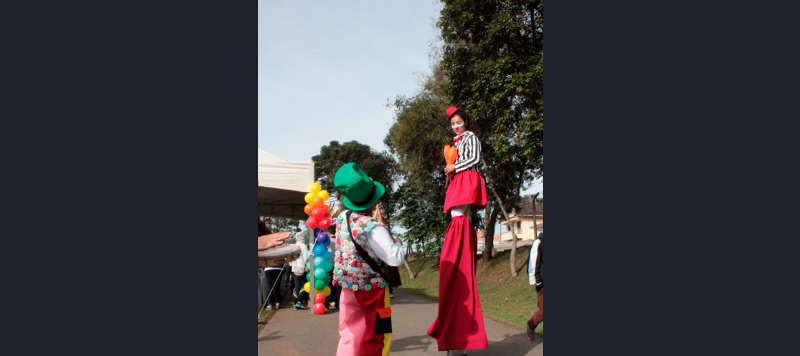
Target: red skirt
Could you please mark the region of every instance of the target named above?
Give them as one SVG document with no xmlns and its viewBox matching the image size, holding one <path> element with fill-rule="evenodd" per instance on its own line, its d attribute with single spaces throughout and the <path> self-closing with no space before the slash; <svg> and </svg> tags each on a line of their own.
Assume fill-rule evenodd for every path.
<svg viewBox="0 0 800 356">
<path fill-rule="evenodd" d="M 471 204 L 477 209 L 483 208 L 487 203 L 485 183 L 482 176 L 477 171 L 467 170 L 455 174 L 448 186 L 444 206 L 444 213 L 448 214 L 451 208 L 455 206 Z"/>
<path fill-rule="evenodd" d="M 444 240 L 439 269 L 439 293 L 438 316 L 426 333 L 437 340 L 439 351 L 452 350 L 475 350 L 488 348 L 487 337 L 485 331 L 482 310 L 475 279 L 476 268 L 477 236 L 467 217 L 462 215 L 453 217 L 450 223 Z"/>
</svg>

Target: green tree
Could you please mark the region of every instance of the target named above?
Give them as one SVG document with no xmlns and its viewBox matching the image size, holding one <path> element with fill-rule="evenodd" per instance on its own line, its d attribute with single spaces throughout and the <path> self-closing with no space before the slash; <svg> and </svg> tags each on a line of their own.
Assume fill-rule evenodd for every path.
<svg viewBox="0 0 800 356">
<path fill-rule="evenodd" d="M 490 197 L 495 193 L 502 198 L 504 208 L 518 207 L 520 189 L 531 183 L 535 176 L 543 176 L 543 0 L 446 0 L 438 23 L 444 43 L 441 65 L 447 77 L 442 84 L 447 96 L 458 106 L 465 109 L 473 118 L 477 127 L 475 131 L 481 140 L 485 162 L 484 173 L 487 178 Z M 487 237 L 492 236 L 498 208 L 496 201 L 487 210 Z M 490 258 L 490 243 L 488 238 L 484 259 Z"/>
<path fill-rule="evenodd" d="M 323 189 L 332 192 L 336 192 L 333 182 L 334 175 L 341 166 L 350 162 L 355 162 L 372 179 L 379 182 L 385 186 L 387 192 L 381 199 L 381 211 L 386 221 L 391 222 L 394 212 L 394 203 L 392 199 L 395 184 L 398 174 L 397 162 L 388 152 L 376 152 L 370 146 L 353 141 L 346 142 L 341 144 L 337 141 L 331 141 L 329 145 L 321 146 L 320 154 L 312 157 L 315 167 L 315 175 Z M 341 201 L 341 194 L 339 200 Z"/>
<path fill-rule="evenodd" d="M 441 113 L 446 109 L 444 100 L 433 93 L 435 79 L 431 76 L 426 83 L 427 89 L 413 98 L 399 97 L 395 100 L 395 121 L 384 140 L 390 152 L 398 157 L 400 173 L 403 180 L 395 195 L 397 222 L 407 230 L 404 235 L 407 241 L 426 254 L 430 253 L 435 249 L 440 249 L 449 220 L 442 210 L 444 201 L 446 176 L 443 171 L 444 160 L 442 147 L 446 144 L 452 144 L 452 140 L 448 133 L 450 129 Z"/>
</svg>

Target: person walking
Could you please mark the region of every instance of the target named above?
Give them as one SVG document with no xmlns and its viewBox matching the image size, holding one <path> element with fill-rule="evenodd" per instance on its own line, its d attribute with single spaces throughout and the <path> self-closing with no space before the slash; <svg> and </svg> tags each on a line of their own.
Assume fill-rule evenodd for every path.
<svg viewBox="0 0 800 356">
<path fill-rule="evenodd" d="M 483 178 L 477 170 L 481 152 L 480 141 L 471 130 L 471 118 L 462 109 L 452 106 L 446 110 L 447 117 L 455 134 L 454 141 L 457 151 L 457 158 L 454 164 L 447 164 L 444 169 L 445 173 L 452 178 L 447 189 L 444 205 L 444 214 L 451 214 L 451 220 L 446 233 L 440 257 L 439 292 L 438 315 L 426 333 L 437 341 L 439 351 L 448 351 L 448 355 L 466 355 L 466 350 L 488 349 L 481 304 L 475 280 L 477 247 L 477 234 L 469 219 L 471 209 L 480 209 L 486 205 L 486 190 Z"/>
<path fill-rule="evenodd" d="M 537 304 L 538 310 L 535 311 L 532 316 L 527 322 L 527 337 L 532 341 L 534 340 L 535 336 L 534 332 L 536 328 L 543 320 L 543 280 L 542 276 L 543 258 L 543 246 L 542 242 L 543 236 L 543 232 L 541 232 L 531 247 L 528 265 L 529 284 L 534 285 L 537 293 Z"/>
</svg>

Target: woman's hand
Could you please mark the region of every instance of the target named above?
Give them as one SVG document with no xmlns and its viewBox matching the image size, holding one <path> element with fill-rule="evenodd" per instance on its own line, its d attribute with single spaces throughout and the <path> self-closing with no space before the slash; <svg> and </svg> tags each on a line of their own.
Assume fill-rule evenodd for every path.
<svg viewBox="0 0 800 356">
<path fill-rule="evenodd" d="M 452 174 L 455 170 L 455 165 L 451 164 L 450 165 L 446 165 L 446 167 L 444 169 L 445 173 L 449 175 L 450 174 Z"/>
<path fill-rule="evenodd" d="M 258 251 L 269 249 L 282 244 L 285 239 L 289 238 L 290 233 L 282 233 L 278 234 L 263 235 L 258 237 Z"/>
</svg>

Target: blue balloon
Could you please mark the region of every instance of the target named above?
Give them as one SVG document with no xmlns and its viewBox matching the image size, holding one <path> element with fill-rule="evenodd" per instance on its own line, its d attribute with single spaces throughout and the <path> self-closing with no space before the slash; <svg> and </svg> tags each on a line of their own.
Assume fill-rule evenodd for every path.
<svg viewBox="0 0 800 356">
<path fill-rule="evenodd" d="M 323 253 L 324 252 L 322 251 L 327 252 L 327 248 L 321 244 L 316 244 L 313 249 L 315 256 L 317 256 Z"/>
<path fill-rule="evenodd" d="M 321 267 L 325 260 L 322 256 L 319 256 L 314 258 L 314 263 L 315 267 Z"/>
<path fill-rule="evenodd" d="M 320 232 L 315 235 L 315 236 L 318 242 L 320 239 L 327 238 L 327 233 L 323 231 Z"/>
<path fill-rule="evenodd" d="M 330 260 L 325 260 L 327 261 L 322 262 L 321 266 L 323 270 L 324 270 L 327 272 L 332 270 L 333 266 L 333 265 Z"/>
<path fill-rule="evenodd" d="M 318 257 L 322 258 L 324 260 L 330 260 L 331 258 L 331 253 L 326 250 L 324 250 L 324 251 L 317 255 L 315 255 L 315 258 Z"/>
<path fill-rule="evenodd" d="M 314 272 L 314 276 L 319 279 L 323 278 L 326 275 L 326 271 L 321 268 L 315 268 Z"/>
</svg>

